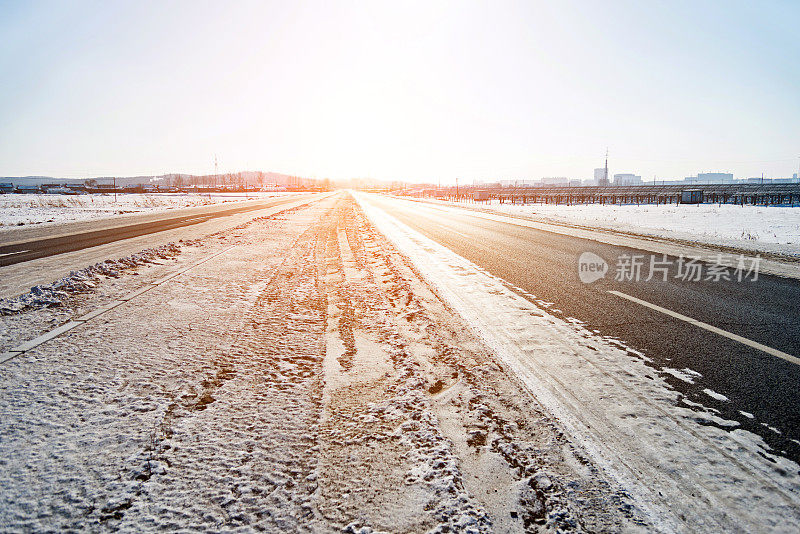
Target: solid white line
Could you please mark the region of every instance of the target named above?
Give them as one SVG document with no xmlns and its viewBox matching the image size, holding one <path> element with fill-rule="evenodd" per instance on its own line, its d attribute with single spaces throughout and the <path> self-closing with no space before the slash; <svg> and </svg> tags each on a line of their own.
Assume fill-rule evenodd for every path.
<svg viewBox="0 0 800 534">
<path fill-rule="evenodd" d="M 74 321 L 70 321 L 62 325 L 33 339 L 23 343 L 11 349 L 11 352 L 26 352 L 63 334 L 83 324 L 83 322 Z"/>
<path fill-rule="evenodd" d="M 800 359 L 789 354 L 735 334 L 721 329 L 709 324 L 692 318 L 618 291 L 610 290 L 608 292 L 620 297 L 642 305 L 672 317 L 689 323 L 746 345 L 795 364 L 800 365 Z"/>
<path fill-rule="evenodd" d="M 62 334 L 72 329 L 96 318 L 123 304 L 184 273 L 233 249 L 239 245 L 232 245 L 203 259 L 183 268 L 177 272 L 163 278 L 155 283 L 151 283 L 107 305 L 73 320 L 55 329 L 45 333 L 16 347 L 0 355 L 0 364 L 4 363 L 58 337 Z"/>
<path fill-rule="evenodd" d="M 0 364 L 4 363 L 22 354 L 23 354 L 23 352 L 11 350 L 0 354 Z"/>
<path fill-rule="evenodd" d="M 6 352 L 0 353 L 0 364 L 7 362 L 42 344 L 51 340 L 72 329 L 98 317 L 123 304 L 163 284 L 192 269 L 233 249 L 239 245 L 233 245 L 213 254 L 149 284 L 113 302 L 88 313 L 38 337 L 28 341 Z M 274 205 L 267 206 L 267 208 L 277 207 L 283 204 L 290 204 L 290 208 L 285 206 L 277 211 L 272 215 L 297 207 L 309 204 L 316 198 L 306 198 L 292 207 L 291 202 L 279 202 Z"/>
</svg>

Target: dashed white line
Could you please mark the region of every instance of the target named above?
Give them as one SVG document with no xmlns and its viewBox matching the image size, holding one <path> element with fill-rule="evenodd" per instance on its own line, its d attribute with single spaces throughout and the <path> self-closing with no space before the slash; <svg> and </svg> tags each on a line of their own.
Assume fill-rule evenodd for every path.
<svg viewBox="0 0 800 534">
<path fill-rule="evenodd" d="M 736 341 L 748 346 L 785 360 L 800 366 L 800 358 L 757 342 L 684 315 L 621 292 L 613 290 L 607 292 L 639 304 L 674 318 L 678 319 Z"/>
</svg>

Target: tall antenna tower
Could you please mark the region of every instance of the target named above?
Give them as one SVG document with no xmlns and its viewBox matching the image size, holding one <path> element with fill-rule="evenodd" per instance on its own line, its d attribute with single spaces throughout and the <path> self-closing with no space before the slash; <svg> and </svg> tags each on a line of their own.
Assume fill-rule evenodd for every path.
<svg viewBox="0 0 800 534">
<path fill-rule="evenodd" d="M 603 185 L 605 186 L 609 185 L 608 172 L 608 148 L 607 148 L 605 161 L 604 176 L 604 181 Z"/>
</svg>

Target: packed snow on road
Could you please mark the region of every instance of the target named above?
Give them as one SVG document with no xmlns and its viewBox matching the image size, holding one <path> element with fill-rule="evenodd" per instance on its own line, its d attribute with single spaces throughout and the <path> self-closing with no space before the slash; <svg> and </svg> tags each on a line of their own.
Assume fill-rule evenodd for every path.
<svg viewBox="0 0 800 534">
<path fill-rule="evenodd" d="M 685 403 L 663 377 L 698 378 L 692 369 L 652 369 L 643 355 L 552 313 L 548 307 L 400 223 L 370 203 L 369 196 L 339 194 L 205 237 L 146 252 L 124 268 L 83 270 L 52 288 L 45 303 L 23 296 L 3 303 L 0 328 L 0 529 L 4 531 L 144 531 L 413 532 L 778 531 L 791 529 L 800 520 L 800 478 L 797 465 L 771 452 L 758 437 L 738 429 L 708 408 Z M 45 335 L 74 320 L 61 336 Z"/>
</svg>

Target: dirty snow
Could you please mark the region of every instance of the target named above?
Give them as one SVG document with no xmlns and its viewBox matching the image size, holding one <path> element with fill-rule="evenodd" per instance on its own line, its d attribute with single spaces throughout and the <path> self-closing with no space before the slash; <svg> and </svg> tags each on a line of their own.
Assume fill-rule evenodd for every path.
<svg viewBox="0 0 800 534">
<path fill-rule="evenodd" d="M 797 464 L 773 454 L 760 436 L 735 428 L 739 423 L 722 419 L 711 410 L 686 399 L 620 343 L 612 343 L 578 325 L 553 316 L 531 295 L 519 294 L 501 280 L 408 227 L 370 203 L 367 195 L 358 195 L 359 201 L 371 220 L 406 255 L 445 300 L 502 359 L 525 384 L 528 389 L 558 420 L 567 433 L 628 490 L 656 527 L 670 531 L 780 531 L 800 521 L 800 472 Z"/>
<path fill-rule="evenodd" d="M 366 220 L 351 200 L 339 195 L 212 236 L 163 262 L 145 263 L 116 277 L 99 277 L 94 288 L 83 288 L 56 308 L 28 309 L 1 318 L 6 349 L 146 285 L 151 289 L 0 366 L 0 528 L 4 531 L 169 531 L 406 532 L 642 531 L 650 526 L 622 488 L 595 465 L 579 442 L 570 441 L 550 413 L 519 384 L 459 319 L 448 310 L 399 253 Z M 153 282 L 178 271 L 183 274 L 154 287 Z"/>
<path fill-rule="evenodd" d="M 142 265 L 155 263 L 173 258 L 180 253 L 181 245 L 174 243 L 169 243 L 152 249 L 148 249 L 127 257 L 114 260 L 108 260 L 80 270 L 71 272 L 68 276 L 47 285 L 39 285 L 32 287 L 29 292 L 13 298 L 0 299 L 0 315 L 9 315 L 19 313 L 27 309 L 36 309 L 63 305 L 65 300 L 78 294 L 93 291 L 103 279 L 120 277 L 123 272 L 134 269 Z"/>
</svg>

